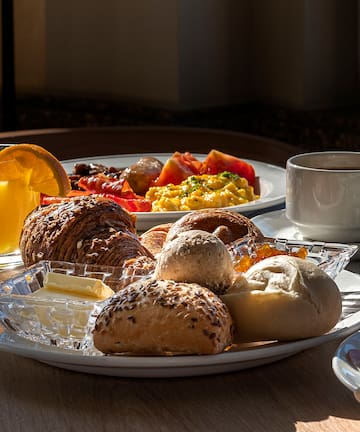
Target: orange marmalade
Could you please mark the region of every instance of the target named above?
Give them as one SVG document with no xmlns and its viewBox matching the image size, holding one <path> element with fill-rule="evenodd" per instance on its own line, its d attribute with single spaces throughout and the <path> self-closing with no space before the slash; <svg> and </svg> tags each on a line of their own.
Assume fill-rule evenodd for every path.
<svg viewBox="0 0 360 432">
<path fill-rule="evenodd" d="M 273 256 L 280 255 L 286 255 L 293 256 L 305 259 L 308 253 L 306 247 L 300 247 L 297 251 L 289 252 L 291 251 L 280 250 L 273 246 L 267 243 L 265 243 L 255 247 L 251 255 L 236 256 L 234 262 L 235 262 L 234 267 L 235 271 L 240 272 L 246 272 L 251 266 L 260 261 Z"/>
</svg>

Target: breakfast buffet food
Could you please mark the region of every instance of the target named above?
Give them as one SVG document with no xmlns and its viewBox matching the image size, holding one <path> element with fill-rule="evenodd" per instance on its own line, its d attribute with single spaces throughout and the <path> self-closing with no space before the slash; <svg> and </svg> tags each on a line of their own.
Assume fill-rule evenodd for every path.
<svg viewBox="0 0 360 432">
<path fill-rule="evenodd" d="M 216 235 L 200 230 L 191 230 L 181 233 L 175 238 L 166 242 L 158 256 L 155 268 L 154 276 L 156 279 L 171 280 L 182 282 L 194 282 L 210 289 L 217 294 L 224 292 L 232 283 L 234 275 L 233 261 L 229 251 L 224 243 Z"/>
<path fill-rule="evenodd" d="M 149 279 L 135 282 L 125 288 L 114 295 L 98 316 L 93 332 L 94 344 L 96 348 L 105 353 L 124 353 L 165 355 L 170 354 L 218 354 L 231 345 L 232 341 L 232 319 L 225 304 L 211 291 L 197 284 L 180 283 L 169 280 L 157 280 Z"/>
<path fill-rule="evenodd" d="M 338 321 L 341 311 L 341 301 L 339 291 L 334 281 L 314 264 L 304 259 L 276 250 L 272 252 L 274 256 L 266 257 L 243 272 L 236 271 L 238 261 L 231 247 L 240 240 L 254 244 L 265 240 L 258 228 L 245 216 L 222 209 L 205 209 L 187 214 L 172 224 L 166 224 L 150 229 L 148 235 L 137 236 L 133 216 L 112 201 L 104 198 L 88 196 L 40 207 L 30 214 L 25 222 L 21 242 L 21 250 L 26 267 L 42 259 L 124 266 L 124 276 L 116 288 L 116 298 L 122 299 L 121 292 L 134 299 L 131 306 L 127 305 L 124 310 L 132 310 L 142 298 L 136 289 L 148 296 L 148 289 L 161 307 L 162 293 L 170 291 L 177 300 L 176 290 L 182 293 L 185 288 L 189 298 L 195 298 L 194 289 L 206 296 L 221 296 L 215 300 L 227 305 L 235 325 L 236 337 L 232 342 L 263 340 L 290 340 L 318 335 L 329 331 Z M 138 333 L 130 333 L 125 345 L 111 343 L 112 339 L 127 333 L 123 322 L 113 319 L 110 327 L 100 332 L 99 322 L 95 331 L 97 344 L 104 352 L 147 351 L 157 352 L 175 349 L 180 352 L 179 343 L 160 345 L 156 349 L 154 339 L 149 343 Z M 156 320 L 164 317 L 146 305 L 146 310 Z M 107 335 L 104 349 L 100 340 L 103 334 Z M 132 346 L 129 339 L 137 337 Z M 121 323 L 118 330 L 115 322 Z M 141 319 L 137 313 L 136 322 Z M 141 328 L 134 326 L 131 331 Z M 143 312 L 143 306 L 137 310 Z M 193 353 L 194 349 L 187 348 Z M 104 310 L 111 310 L 105 306 Z"/>
<path fill-rule="evenodd" d="M 234 206 L 247 203 L 256 200 L 258 197 L 254 192 L 253 186 L 249 186 L 246 179 L 230 172 L 224 172 L 212 175 L 206 174 L 189 176 L 179 184 L 175 185 L 170 183 L 165 186 L 158 186 L 150 187 L 145 196 L 146 199 L 152 202 L 152 211 L 162 212 L 167 211 L 184 211 L 208 208 L 216 208 Z"/>
<path fill-rule="evenodd" d="M 176 281 L 170 275 L 168 279 L 160 278 L 156 271 L 153 277 L 133 282 L 114 295 L 98 315 L 93 333 L 95 347 L 105 353 L 125 353 L 162 355 L 171 354 L 212 354 L 224 351 L 239 343 L 265 341 L 285 341 L 308 338 L 324 334 L 334 327 L 341 315 L 341 296 L 336 283 L 322 270 L 313 263 L 299 258 L 287 256 L 276 256 L 260 262 L 239 278 L 234 275 L 222 295 L 216 295 L 212 290 L 189 279 L 185 282 Z"/>
<path fill-rule="evenodd" d="M 152 256 L 150 252 L 141 244 L 136 234 L 133 216 L 113 201 L 100 197 L 84 196 L 39 207 L 29 214 L 25 221 L 20 242 L 20 249 L 24 264 L 28 266 L 42 260 L 52 260 L 85 263 L 93 263 L 120 266 L 128 259 L 138 256 Z"/>
<path fill-rule="evenodd" d="M 44 286 L 35 296 L 54 298 L 91 298 L 95 301 L 104 301 L 93 329 L 94 346 L 103 353 L 166 354 L 214 354 L 229 349 L 235 344 L 245 341 L 292 340 L 310 337 L 326 333 L 335 325 L 341 315 L 341 299 L 337 285 L 325 272 L 306 259 L 306 251 L 284 252 L 268 246 L 265 237 L 253 222 L 241 214 L 220 208 L 207 208 L 187 213 L 175 222 L 156 226 L 143 233 L 136 232 L 136 216 L 128 211 L 119 203 L 103 194 L 91 193 L 48 202 L 32 211 L 25 220 L 20 243 L 20 249 L 25 266 L 29 266 L 41 260 L 64 261 L 122 267 L 124 276 L 110 288 L 97 281 L 82 279 L 68 279 L 63 275 L 50 274 Z M 137 192 L 145 188 L 151 172 L 154 179 L 162 171 L 161 181 L 165 181 L 162 167 L 152 160 L 150 171 L 146 169 L 148 161 L 142 161 L 128 169 L 121 179 L 130 181 Z M 120 184 L 113 183 L 113 192 Z M 247 246 L 248 255 L 242 251 Z M 171 163 L 182 161 L 175 158 Z M 197 160 L 190 159 L 196 166 Z"/>
<path fill-rule="evenodd" d="M 164 224 L 157 225 L 140 234 L 139 238 L 141 243 L 155 256 L 160 252 L 166 239 L 168 232 L 172 225 L 171 223 L 166 223 Z"/>
<path fill-rule="evenodd" d="M 24 308 L 18 315 L 25 314 L 27 319 L 32 321 L 31 328 L 35 325 L 36 318 L 43 329 L 41 332 L 42 336 L 48 334 L 55 327 L 58 335 L 65 338 L 69 337 L 78 339 L 85 338 L 87 331 L 87 322 L 95 304 L 104 300 L 114 295 L 114 291 L 100 280 L 95 278 L 74 276 L 50 271 L 45 276 L 42 287 L 29 294 L 31 298 L 29 309 Z"/>
<path fill-rule="evenodd" d="M 226 245 L 236 240 L 243 239 L 261 240 L 263 237 L 262 233 L 252 221 L 246 217 L 238 213 L 222 209 L 205 209 L 189 213 L 185 215 L 172 224 L 167 235 L 167 240 L 173 240 L 179 233 L 191 230 L 202 230 L 212 233 L 222 240 Z"/>
<path fill-rule="evenodd" d="M 231 155 L 212 149 L 206 156 L 204 160 L 199 160 L 189 152 L 182 153 L 174 152 L 164 163 L 152 156 L 141 157 L 129 167 L 115 168 L 92 163 L 88 164 L 81 163 L 75 164 L 73 172 L 70 176 L 72 189 L 67 198 L 82 195 L 100 195 L 116 202 L 129 211 L 136 212 L 158 212 L 192 210 L 203 208 L 225 207 L 244 204 L 259 198 L 260 194 L 260 182 L 252 164 Z M 42 195 L 42 204 L 48 204 L 54 201 L 54 197 Z"/>
<path fill-rule="evenodd" d="M 163 167 L 163 163 L 157 159 L 153 157 L 146 156 L 141 158 L 133 164 L 126 168 L 121 174 L 120 178 L 126 179 L 129 183 L 135 193 L 141 195 L 145 195 L 148 190 L 153 182 L 158 178 L 161 173 Z"/>
<path fill-rule="evenodd" d="M 234 285 L 221 297 L 228 307 L 235 323 L 236 331 L 236 337 L 238 341 L 256 341 L 277 340 L 282 341 L 307 338 L 324 334 L 333 328 L 340 318 L 342 306 L 341 296 L 338 288 L 333 279 L 329 276 L 314 263 L 300 258 L 282 255 L 271 257 L 259 262 L 252 267 L 243 275 L 240 286 Z"/>
<path fill-rule="evenodd" d="M 268 244 L 268 240 L 251 220 L 241 214 L 220 208 L 208 208 L 201 178 L 208 178 L 214 193 L 210 201 L 216 206 L 216 193 L 220 194 L 219 179 L 239 180 L 244 193 L 255 200 L 256 177 L 252 165 L 213 149 L 202 162 L 188 153 L 174 153 L 164 165 L 154 158 L 145 157 L 120 172 L 100 165 L 77 166 L 77 175 L 71 178 L 73 190 L 66 198 L 43 196 L 42 204 L 28 215 L 23 226 L 19 248 L 26 268 L 42 260 L 113 266 L 120 271 L 121 276 L 109 277 L 106 286 L 101 280 L 49 272 L 41 288 L 30 294 L 32 301 L 40 301 L 36 306 L 39 320 L 47 326 L 52 324 L 47 308 L 54 312 L 60 325 L 59 336 L 75 335 L 78 340 L 90 334 L 96 349 L 106 354 L 121 353 L 160 355 L 191 354 L 215 354 L 232 349 L 243 342 L 287 341 L 318 336 L 331 330 L 340 319 L 342 306 L 340 292 L 334 280 L 307 258 L 307 250 L 301 247 L 296 250 L 280 250 Z M 168 199 L 192 199 L 191 192 L 199 193 L 195 200 L 198 210 L 187 213 L 175 222 L 158 225 L 143 233 L 137 233 L 135 211 L 144 211 L 149 201 L 145 196 L 155 195 L 161 188 L 172 189 L 175 184 L 182 190 Z M 87 329 L 89 316 L 96 318 L 95 326 Z M 164 210 L 173 209 L 171 202 L 165 200 Z M 190 184 L 192 190 L 183 189 L 184 184 Z"/>
<path fill-rule="evenodd" d="M 64 273 L 47 272 L 44 282 L 43 287 L 33 293 L 32 295 L 50 297 L 57 297 L 68 298 L 68 296 L 82 300 L 86 299 L 95 301 L 100 300 L 104 300 L 110 297 L 114 294 L 113 290 L 99 279 L 63 274 Z"/>
</svg>

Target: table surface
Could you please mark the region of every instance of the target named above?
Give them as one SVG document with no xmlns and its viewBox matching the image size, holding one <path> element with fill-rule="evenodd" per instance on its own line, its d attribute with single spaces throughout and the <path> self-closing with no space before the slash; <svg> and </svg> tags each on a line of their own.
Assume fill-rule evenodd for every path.
<svg viewBox="0 0 360 432">
<path fill-rule="evenodd" d="M 0 352 L 0 428 L 1 432 L 34 431 L 110 431 L 114 430 L 135 431 L 211 431 L 289 432 L 294 431 L 318 432 L 322 431 L 333 432 L 345 431 L 356 432 L 360 431 L 360 406 L 355 400 L 352 393 L 341 384 L 334 374 L 331 365 L 332 357 L 341 340 L 326 343 L 275 363 L 231 373 L 189 378 L 134 379 L 100 376 L 64 370 L 5 352 Z M 349 270 L 360 273 L 359 262 L 350 263 Z M 8 278 L 9 272 L 0 272 L 0 279 Z"/>
</svg>

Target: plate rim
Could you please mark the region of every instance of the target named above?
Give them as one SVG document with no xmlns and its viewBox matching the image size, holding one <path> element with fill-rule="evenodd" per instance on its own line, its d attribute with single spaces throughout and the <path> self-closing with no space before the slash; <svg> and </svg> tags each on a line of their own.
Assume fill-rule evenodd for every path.
<svg viewBox="0 0 360 432">
<path fill-rule="evenodd" d="M 330 333 L 307 339 L 266 346 L 255 347 L 238 351 L 221 353 L 213 355 L 195 356 L 129 356 L 123 355 L 117 356 L 93 355 L 87 355 L 79 352 L 50 347 L 20 338 L 14 338 L 15 342 L 9 341 L 9 333 L 4 331 L 0 340 L 0 351 L 10 352 L 48 364 L 52 363 L 63 364 L 65 369 L 78 370 L 82 368 L 103 368 L 102 374 L 118 376 L 142 376 L 154 376 L 154 370 L 164 370 L 163 374 L 157 376 L 172 377 L 179 373 L 179 369 L 186 370 L 197 368 L 199 373 L 194 375 L 203 375 L 202 369 L 223 369 L 219 372 L 255 367 L 263 362 L 271 363 L 280 358 L 288 357 L 331 340 L 346 336 L 360 329 L 360 311 L 347 326 L 342 324 L 344 320 L 340 321 L 336 329 Z M 344 274 L 344 281 L 349 277 L 360 284 L 360 275 L 345 270 L 339 274 Z M 189 376 L 190 370 L 182 376 Z M 248 363 L 252 363 L 252 365 L 241 366 Z M 122 375 L 122 371 L 128 372 Z"/>
</svg>

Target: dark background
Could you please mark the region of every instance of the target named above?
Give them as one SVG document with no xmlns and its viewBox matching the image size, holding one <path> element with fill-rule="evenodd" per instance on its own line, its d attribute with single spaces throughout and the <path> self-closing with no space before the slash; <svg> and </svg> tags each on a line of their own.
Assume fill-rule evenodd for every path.
<svg viewBox="0 0 360 432">
<path fill-rule="evenodd" d="M 308 111 L 294 110 L 275 106 L 251 105 L 232 106 L 183 111 L 169 110 L 140 105 L 102 100 L 85 99 L 54 96 L 43 97 L 35 96 L 17 97 L 16 104 L 16 115 L 17 129 L 60 128 L 104 126 L 142 126 L 146 125 L 167 126 L 181 126 L 207 128 L 237 131 L 272 138 L 310 150 L 360 150 L 360 105 L 334 108 L 324 110 Z"/>
</svg>

